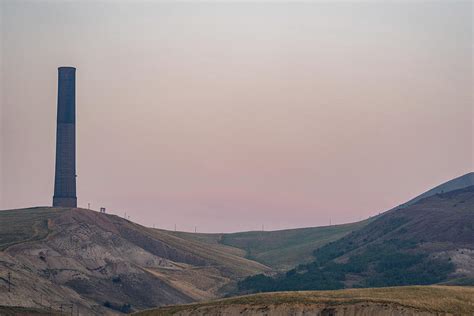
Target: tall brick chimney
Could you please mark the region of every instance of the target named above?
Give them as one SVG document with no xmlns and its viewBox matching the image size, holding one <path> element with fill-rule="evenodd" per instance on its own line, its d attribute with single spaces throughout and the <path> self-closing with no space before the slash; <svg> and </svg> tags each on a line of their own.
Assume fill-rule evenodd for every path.
<svg viewBox="0 0 474 316">
<path fill-rule="evenodd" d="M 58 88 L 57 111 L 56 157 L 55 172 L 55 178 L 53 202 L 53 207 L 77 207 L 76 186 L 75 137 L 75 73 L 76 69 L 73 67 L 58 67 Z"/>
</svg>

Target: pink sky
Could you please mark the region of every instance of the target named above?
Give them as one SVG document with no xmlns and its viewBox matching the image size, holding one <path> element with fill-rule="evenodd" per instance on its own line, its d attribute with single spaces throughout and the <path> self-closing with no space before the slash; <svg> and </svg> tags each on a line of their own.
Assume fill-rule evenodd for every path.
<svg viewBox="0 0 474 316">
<path fill-rule="evenodd" d="M 80 206 L 107 207 L 109 212 L 122 215 L 126 212 L 135 221 L 150 226 L 191 231 L 212 232 L 267 229 L 313 226 L 356 221 L 399 204 L 440 183 L 473 170 L 472 28 L 472 5 L 470 1 L 447 2 L 409 1 L 377 2 L 254 3 L 116 2 L 2 1 L 1 8 L 1 158 L 0 209 L 51 204 L 53 191 L 57 66 L 70 65 L 77 67 L 77 168 L 78 201 Z"/>
</svg>

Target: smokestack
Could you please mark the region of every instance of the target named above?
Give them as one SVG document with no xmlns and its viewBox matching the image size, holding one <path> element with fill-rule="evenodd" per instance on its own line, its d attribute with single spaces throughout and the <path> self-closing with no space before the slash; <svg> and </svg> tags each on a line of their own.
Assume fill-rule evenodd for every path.
<svg viewBox="0 0 474 316">
<path fill-rule="evenodd" d="M 73 67 L 58 67 L 58 88 L 57 111 L 56 157 L 54 193 L 53 200 L 53 207 L 77 207 L 76 186 L 75 141 L 75 73 L 76 69 Z"/>
</svg>

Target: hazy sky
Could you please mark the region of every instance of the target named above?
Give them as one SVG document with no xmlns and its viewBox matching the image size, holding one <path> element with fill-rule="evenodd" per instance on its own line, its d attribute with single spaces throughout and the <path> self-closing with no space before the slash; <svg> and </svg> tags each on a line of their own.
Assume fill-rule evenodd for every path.
<svg viewBox="0 0 474 316">
<path fill-rule="evenodd" d="M 0 209 L 52 204 L 54 170 L 57 66 L 68 65 L 77 67 L 77 169 L 78 201 L 80 206 L 105 207 L 113 214 L 129 214 L 132 220 L 151 226 L 172 229 L 175 223 L 180 230 L 225 231 L 284 228 L 322 225 L 359 220 L 404 202 L 435 185 L 473 170 L 473 129 L 472 2 L 443 1 L 272 3 L 190 3 L 182 2 L 0 1 L 1 19 L 1 168 Z"/>
</svg>

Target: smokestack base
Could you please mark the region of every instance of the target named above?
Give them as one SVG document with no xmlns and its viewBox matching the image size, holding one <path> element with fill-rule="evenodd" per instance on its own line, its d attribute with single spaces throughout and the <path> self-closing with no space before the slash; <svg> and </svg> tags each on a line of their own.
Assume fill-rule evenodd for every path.
<svg viewBox="0 0 474 316">
<path fill-rule="evenodd" d="M 68 207 L 77 208 L 77 198 L 73 197 L 53 197 L 53 207 Z"/>
</svg>

